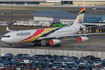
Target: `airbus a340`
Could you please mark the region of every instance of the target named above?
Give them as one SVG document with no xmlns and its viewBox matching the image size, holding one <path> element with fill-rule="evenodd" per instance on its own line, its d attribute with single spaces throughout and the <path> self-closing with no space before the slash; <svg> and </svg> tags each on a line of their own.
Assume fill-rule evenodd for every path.
<svg viewBox="0 0 105 70">
<path fill-rule="evenodd" d="M 34 46 L 41 46 L 41 43 L 44 42 L 46 43 L 46 46 L 52 45 L 58 47 L 60 47 L 60 39 L 62 38 L 69 37 L 78 36 L 78 41 L 80 42 L 88 40 L 88 37 L 82 35 L 88 35 L 86 34 L 77 34 L 80 30 L 80 28 L 84 28 L 85 26 L 82 25 L 85 12 L 86 8 L 84 7 L 80 10 L 79 14 L 73 24 L 73 25 L 65 27 L 50 28 L 42 29 L 25 30 L 17 31 L 9 30 L 8 26 L 6 29 L 7 31 L 11 31 L 10 32 L 5 34 L 1 39 L 1 41 L 7 44 L 11 44 L 9 45 L 16 44 L 30 43 L 34 43 Z"/>
</svg>

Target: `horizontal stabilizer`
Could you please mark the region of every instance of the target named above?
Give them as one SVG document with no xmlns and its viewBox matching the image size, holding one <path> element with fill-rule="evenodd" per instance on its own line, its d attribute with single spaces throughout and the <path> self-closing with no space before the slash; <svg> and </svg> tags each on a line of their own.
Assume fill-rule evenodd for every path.
<svg viewBox="0 0 105 70">
<path fill-rule="evenodd" d="M 10 30 L 7 26 L 6 28 L 6 31 L 10 31 L 10 32 L 14 30 Z"/>
</svg>

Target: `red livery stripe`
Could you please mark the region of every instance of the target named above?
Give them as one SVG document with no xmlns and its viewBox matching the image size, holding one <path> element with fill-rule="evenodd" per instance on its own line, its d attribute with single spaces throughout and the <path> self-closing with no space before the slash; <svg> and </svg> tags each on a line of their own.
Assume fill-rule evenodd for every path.
<svg viewBox="0 0 105 70">
<path fill-rule="evenodd" d="M 79 13 L 80 14 L 85 12 L 86 8 L 84 7 L 82 7 Z"/>
<path fill-rule="evenodd" d="M 85 8 L 83 6 L 80 11 L 81 11 Z"/>
<path fill-rule="evenodd" d="M 37 29 L 35 33 L 29 37 L 21 41 L 20 42 L 30 39 L 42 33 L 45 29 Z"/>
</svg>

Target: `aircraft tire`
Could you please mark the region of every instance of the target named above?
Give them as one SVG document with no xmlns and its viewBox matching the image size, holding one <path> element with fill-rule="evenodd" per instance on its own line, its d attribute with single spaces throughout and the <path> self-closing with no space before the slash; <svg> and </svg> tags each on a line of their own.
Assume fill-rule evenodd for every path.
<svg viewBox="0 0 105 70">
<path fill-rule="evenodd" d="M 50 44 L 46 42 L 46 46 L 50 46 Z"/>
<path fill-rule="evenodd" d="M 61 47 L 61 44 L 55 44 L 57 45 L 53 45 L 53 47 Z"/>
<path fill-rule="evenodd" d="M 12 44 L 8 44 L 11 46 L 12 46 Z"/>
<path fill-rule="evenodd" d="M 60 43 L 59 45 L 58 43 L 58 47 L 61 47 Z"/>
<path fill-rule="evenodd" d="M 55 47 L 55 45 L 52 46 Z"/>
<path fill-rule="evenodd" d="M 36 44 L 34 42 L 34 47 L 36 47 Z"/>
<path fill-rule="evenodd" d="M 58 47 L 60 45 L 56 44 L 55 47 Z"/>
<path fill-rule="evenodd" d="M 41 47 L 41 43 L 38 43 L 38 47 Z"/>
<path fill-rule="evenodd" d="M 53 45 L 53 47 L 61 47 L 61 45 L 59 44 L 55 44 L 57 45 Z"/>
</svg>

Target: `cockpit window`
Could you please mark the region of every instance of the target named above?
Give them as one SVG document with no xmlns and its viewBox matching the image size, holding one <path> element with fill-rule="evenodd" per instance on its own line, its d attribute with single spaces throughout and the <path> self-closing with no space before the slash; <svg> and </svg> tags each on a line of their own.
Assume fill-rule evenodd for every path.
<svg viewBox="0 0 105 70">
<path fill-rule="evenodd" d="M 2 36 L 4 37 L 8 37 L 9 39 L 10 35 L 6 35 L 8 36 Z"/>
</svg>

